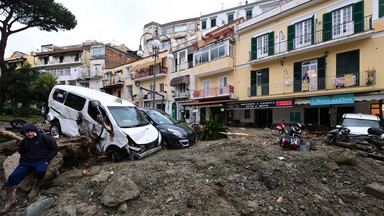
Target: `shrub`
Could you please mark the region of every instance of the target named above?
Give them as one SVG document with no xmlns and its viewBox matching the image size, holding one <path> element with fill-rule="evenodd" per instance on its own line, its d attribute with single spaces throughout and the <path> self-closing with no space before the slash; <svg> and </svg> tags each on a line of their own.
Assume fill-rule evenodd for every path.
<svg viewBox="0 0 384 216">
<path fill-rule="evenodd" d="M 203 127 L 203 131 L 200 138 L 202 140 L 215 140 L 225 138 L 227 138 L 227 135 L 224 133 L 228 130 L 227 128 L 222 125 L 224 125 L 224 121 L 223 120 L 221 121 L 219 120 L 219 116 L 217 113 L 213 118 L 212 113 L 209 113 L 209 119 L 208 121 L 204 119 L 202 122 Z"/>
</svg>

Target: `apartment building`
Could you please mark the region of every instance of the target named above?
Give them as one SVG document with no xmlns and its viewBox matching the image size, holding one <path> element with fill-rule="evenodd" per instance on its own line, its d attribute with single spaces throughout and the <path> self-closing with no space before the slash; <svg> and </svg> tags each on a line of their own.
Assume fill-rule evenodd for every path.
<svg viewBox="0 0 384 216">
<path fill-rule="evenodd" d="M 30 64 L 33 68 L 34 62 L 33 54 L 29 55 L 19 51 L 15 51 L 9 58 L 5 58 L 4 60 L 8 68 L 10 68 L 12 67 L 16 69 L 20 69 L 22 67 L 27 64 Z M 1 70 L 0 73 L 1 75 Z"/>
<path fill-rule="evenodd" d="M 205 13 L 200 16 L 200 30 L 203 36 L 216 29 L 241 18 L 248 20 L 273 8 L 281 4 L 286 1 L 280 0 L 256 0 L 252 1 L 239 2 L 240 5 L 227 7 L 217 11 Z"/>
<path fill-rule="evenodd" d="M 380 51 L 384 48 L 384 4 L 382 0 L 333 0 L 327 1 L 301 0 L 289 1 L 258 16 L 239 24 L 237 28 L 238 38 L 236 45 L 235 91 L 240 101 L 227 103 L 225 109 L 228 124 L 261 127 L 269 126 L 282 122 L 295 122 L 311 123 L 317 126 L 335 126 L 343 113 L 351 112 L 382 115 L 382 101 L 384 97 L 384 52 Z"/>
</svg>

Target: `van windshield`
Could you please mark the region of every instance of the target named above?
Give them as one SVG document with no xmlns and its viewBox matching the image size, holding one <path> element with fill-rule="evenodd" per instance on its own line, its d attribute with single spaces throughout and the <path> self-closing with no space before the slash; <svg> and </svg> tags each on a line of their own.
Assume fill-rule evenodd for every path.
<svg viewBox="0 0 384 216">
<path fill-rule="evenodd" d="M 149 124 L 148 120 L 144 117 L 142 113 L 135 107 L 125 106 L 107 106 L 110 111 L 118 126 L 122 128 L 127 128 L 144 126 Z"/>
<path fill-rule="evenodd" d="M 363 119 L 352 119 L 346 118 L 344 119 L 343 120 L 342 125 L 349 127 L 380 127 L 379 122 L 379 121 Z"/>
</svg>

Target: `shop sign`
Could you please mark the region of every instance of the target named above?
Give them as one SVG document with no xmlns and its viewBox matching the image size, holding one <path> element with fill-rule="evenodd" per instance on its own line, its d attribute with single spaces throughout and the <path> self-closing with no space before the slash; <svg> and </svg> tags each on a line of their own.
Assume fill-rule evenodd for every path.
<svg viewBox="0 0 384 216">
<path fill-rule="evenodd" d="M 286 107 L 292 107 L 293 105 L 293 100 L 285 100 L 281 101 L 256 101 L 231 103 L 227 103 L 226 106 L 226 108 L 230 110 L 241 109 L 258 109 L 267 108 Z"/>
<path fill-rule="evenodd" d="M 323 96 L 317 97 L 311 97 L 310 101 L 310 105 L 322 105 L 341 104 L 347 104 L 354 103 L 354 94 L 344 94 L 342 95 Z"/>
</svg>

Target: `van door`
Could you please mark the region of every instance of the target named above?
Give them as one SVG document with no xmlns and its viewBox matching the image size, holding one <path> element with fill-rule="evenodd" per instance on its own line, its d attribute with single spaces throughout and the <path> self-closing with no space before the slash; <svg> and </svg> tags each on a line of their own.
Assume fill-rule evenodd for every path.
<svg viewBox="0 0 384 216">
<path fill-rule="evenodd" d="M 78 113 L 83 110 L 86 100 L 86 99 L 77 95 L 70 93 L 69 92 L 64 103 L 65 106 L 62 106 L 60 124 L 61 122 L 61 130 L 63 134 L 70 136 L 78 136 L 80 135 L 79 130 L 79 126 L 77 125 Z"/>
</svg>

